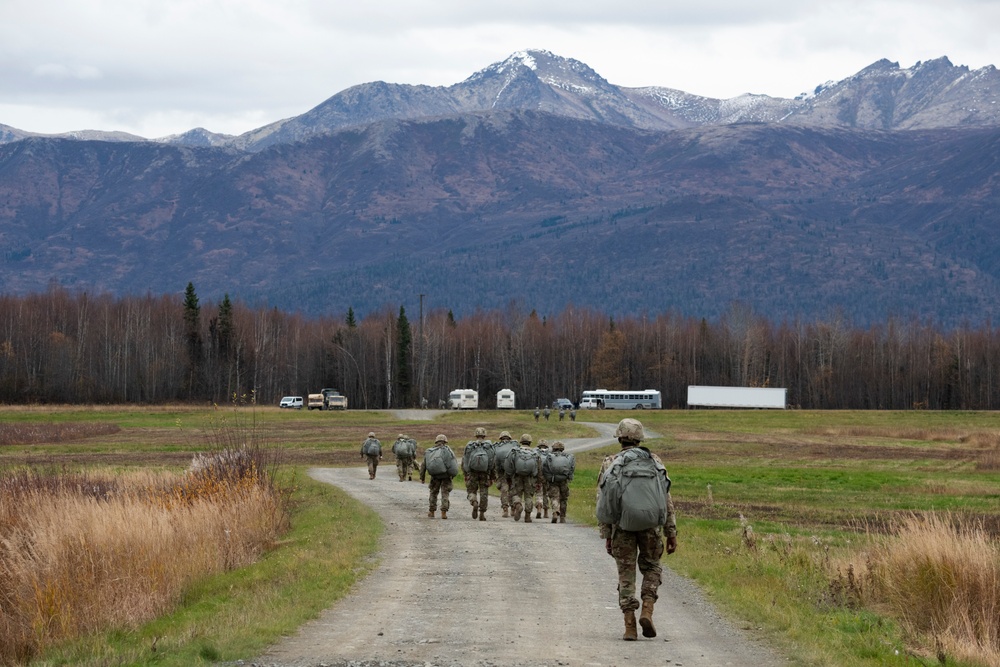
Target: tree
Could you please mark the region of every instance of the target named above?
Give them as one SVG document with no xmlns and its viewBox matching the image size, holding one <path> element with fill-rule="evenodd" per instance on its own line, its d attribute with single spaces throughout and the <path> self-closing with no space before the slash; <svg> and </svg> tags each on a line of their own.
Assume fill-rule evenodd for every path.
<svg viewBox="0 0 1000 667">
<path fill-rule="evenodd" d="M 411 350 L 412 340 L 410 326 L 403 307 L 401 305 L 397 322 L 397 353 L 396 357 L 397 369 L 397 384 L 401 403 L 405 405 L 412 404 L 412 394 Z"/>
<path fill-rule="evenodd" d="M 201 380 L 203 356 L 203 341 L 200 328 L 200 310 L 199 301 L 193 283 L 189 282 L 185 290 L 184 305 L 184 314 L 185 336 L 187 351 L 187 369 L 185 383 L 185 388 L 189 398 L 197 398 L 201 389 Z"/>
</svg>

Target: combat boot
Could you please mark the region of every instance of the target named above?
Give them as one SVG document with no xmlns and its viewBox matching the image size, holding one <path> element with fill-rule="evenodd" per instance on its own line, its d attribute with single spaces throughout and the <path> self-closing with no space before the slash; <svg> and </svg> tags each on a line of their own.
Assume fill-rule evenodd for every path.
<svg viewBox="0 0 1000 667">
<path fill-rule="evenodd" d="M 531 523 L 532 521 L 531 513 L 529 512 L 525 514 L 524 521 L 526 523 Z"/>
<path fill-rule="evenodd" d="M 637 641 L 637 630 L 635 614 L 633 610 L 629 610 L 624 612 L 625 631 L 623 636 L 623 640 L 628 641 Z"/>
<path fill-rule="evenodd" d="M 510 516 L 508 507 L 504 507 L 502 516 L 503 518 L 507 518 Z"/>
<path fill-rule="evenodd" d="M 435 514 L 435 510 L 430 510 L 428 513 L 428 518 L 434 518 Z"/>
<path fill-rule="evenodd" d="M 549 516 L 549 511 L 548 509 L 544 509 L 543 514 L 543 518 L 548 518 Z"/>
<path fill-rule="evenodd" d="M 485 510 L 482 510 L 479 514 L 479 521 L 486 521 L 485 516 Z"/>
<path fill-rule="evenodd" d="M 441 512 L 441 519 L 445 520 L 446 518 L 447 520 L 447 511 L 443 510 Z"/>
<path fill-rule="evenodd" d="M 536 514 L 535 518 L 538 519 L 542 518 L 542 512 L 540 507 L 536 507 Z"/>
<path fill-rule="evenodd" d="M 473 503 L 472 506 L 472 518 L 475 519 L 478 517 L 478 503 Z"/>
<path fill-rule="evenodd" d="M 565 516 L 561 514 L 560 513 L 559 519 L 559 523 L 565 523 Z"/>
<path fill-rule="evenodd" d="M 522 512 L 522 507 L 520 503 L 514 505 L 513 516 L 514 522 L 520 521 Z"/>
<path fill-rule="evenodd" d="M 551 523 L 557 523 L 559 518 L 559 514 L 558 512 L 554 512 L 551 521 Z"/>
<path fill-rule="evenodd" d="M 642 628 L 642 633 L 644 637 L 651 638 L 656 637 L 656 631 L 652 619 L 654 605 L 654 601 L 650 599 L 643 599 L 641 613 L 639 619 L 639 623 Z"/>
</svg>

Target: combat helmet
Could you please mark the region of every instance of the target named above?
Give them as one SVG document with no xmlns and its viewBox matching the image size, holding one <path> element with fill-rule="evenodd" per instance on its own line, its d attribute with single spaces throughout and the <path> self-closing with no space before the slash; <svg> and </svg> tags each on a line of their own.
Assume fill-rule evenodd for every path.
<svg viewBox="0 0 1000 667">
<path fill-rule="evenodd" d="M 485 428 L 481 427 L 477 427 L 475 431 L 475 436 L 478 437 L 483 437 L 485 438 L 487 434 Z"/>
<path fill-rule="evenodd" d="M 526 433 L 523 433 L 520 439 L 520 443 L 525 444 L 529 444 L 532 442 L 532 438 L 530 434 Z"/>
<path fill-rule="evenodd" d="M 510 433 L 507 431 L 501 431 L 499 435 L 499 439 L 502 440 L 505 438 L 509 439 L 508 440 L 512 439 Z"/>
<path fill-rule="evenodd" d="M 436 445 L 438 443 L 447 444 L 448 440 L 445 434 L 440 434 L 436 436 L 435 441 Z"/>
<path fill-rule="evenodd" d="M 641 442 L 644 438 L 644 430 L 642 425 L 638 420 L 630 418 L 625 418 L 619 423 L 615 432 L 615 437 L 622 441 L 628 441 L 634 444 Z"/>
<path fill-rule="evenodd" d="M 375 436 L 375 434 L 372 430 L 372 432 L 369 432 L 367 437 L 372 438 L 376 437 Z"/>
<path fill-rule="evenodd" d="M 560 451 L 564 450 L 565 446 L 563 442 L 557 440 L 552 443 L 551 448 L 554 451 Z"/>
</svg>

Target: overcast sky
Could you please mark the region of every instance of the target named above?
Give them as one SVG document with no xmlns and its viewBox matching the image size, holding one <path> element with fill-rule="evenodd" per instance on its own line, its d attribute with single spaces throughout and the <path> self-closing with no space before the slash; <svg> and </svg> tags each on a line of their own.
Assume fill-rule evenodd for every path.
<svg viewBox="0 0 1000 667">
<path fill-rule="evenodd" d="M 152 138 L 200 127 L 233 135 L 306 111 L 348 86 L 379 80 L 395 83 L 451 85 L 519 50 L 539 48 L 586 63 L 612 83 L 625 86 L 658 85 L 723 99 L 749 92 L 790 98 L 829 80 L 840 80 L 884 57 L 905 67 L 942 56 L 973 69 L 1000 63 L 1000 0 L 828 0 L 822 3 L 799 0 L 617 0 L 609 3 L 584 0 L 390 0 L 0 0 L 0 123 L 31 132 L 54 133 L 86 129 L 120 130 Z"/>
</svg>

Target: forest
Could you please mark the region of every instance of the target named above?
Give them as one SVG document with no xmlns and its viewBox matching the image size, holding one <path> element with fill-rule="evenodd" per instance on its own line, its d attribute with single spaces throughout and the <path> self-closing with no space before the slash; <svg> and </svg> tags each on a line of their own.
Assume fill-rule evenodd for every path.
<svg viewBox="0 0 1000 667">
<path fill-rule="evenodd" d="M 231 403 L 235 400 L 275 406 L 283 395 L 304 395 L 330 386 L 347 395 L 350 408 L 372 409 L 418 407 L 423 396 L 433 408 L 456 387 L 479 390 L 481 408 L 492 408 L 500 388 L 515 390 L 518 408 L 531 409 L 565 396 L 577 402 L 585 389 L 659 389 L 665 408 L 685 408 L 687 385 L 785 387 L 791 409 L 997 409 L 1000 405 L 1000 336 L 990 325 L 944 329 L 931 322 L 890 318 L 876 326 L 856 327 L 840 312 L 819 320 L 771 322 L 742 303 L 734 303 L 715 321 L 671 312 L 645 313 L 617 319 L 593 310 L 567 305 L 558 313 L 543 314 L 515 305 L 456 318 L 449 309 L 434 308 L 414 314 L 392 306 L 357 318 L 352 308 L 335 316 L 314 317 L 223 299 L 217 303 L 201 303 L 191 283 L 182 295 L 89 295 L 54 286 L 38 294 L 0 296 L 0 403 L 9 404 Z"/>
</svg>

